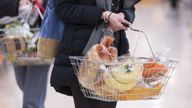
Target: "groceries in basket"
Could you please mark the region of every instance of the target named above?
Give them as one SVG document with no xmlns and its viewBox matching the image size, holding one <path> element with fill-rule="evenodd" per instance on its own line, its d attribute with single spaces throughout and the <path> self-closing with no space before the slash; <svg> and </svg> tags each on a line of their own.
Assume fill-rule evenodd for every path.
<svg viewBox="0 0 192 108">
<path fill-rule="evenodd" d="M 142 69 L 143 65 L 142 65 L 140 60 L 136 58 L 133 58 L 128 55 L 126 55 L 119 57 L 117 55 L 117 50 L 115 47 L 111 46 L 113 42 L 116 39 L 112 36 L 104 36 L 100 44 L 96 44 L 88 51 L 84 61 L 79 67 L 79 71 L 77 74 L 77 76 L 81 85 L 87 89 L 94 91 L 97 95 L 104 96 L 111 96 L 112 98 L 119 99 L 132 99 L 139 98 L 134 96 L 139 94 L 131 95 L 127 95 L 125 94 L 136 93 L 145 93 L 151 91 L 149 90 L 153 91 L 154 92 L 148 95 L 153 95 L 156 91 L 160 92 L 162 85 L 158 85 L 153 87 L 153 88 L 144 88 L 146 87 L 142 84 L 145 83 L 145 79 L 143 82 L 143 76 L 141 75 L 144 75 Z M 155 89 L 154 88 L 157 88 L 157 90 L 152 90 L 150 89 Z M 145 97 L 139 97 L 140 99 Z M 145 70 L 146 74 L 147 70 Z M 148 83 L 144 84 L 147 85 Z"/>
<path fill-rule="evenodd" d="M 167 66 L 166 68 L 163 64 L 155 62 L 151 60 L 152 61 L 148 61 L 150 62 L 144 64 L 143 75 L 142 73 L 144 80 L 145 78 L 144 82 L 148 84 L 150 86 L 155 86 L 162 82 L 163 78 L 165 77 L 168 72 Z"/>
<path fill-rule="evenodd" d="M 117 54 L 117 50 L 116 48 L 111 46 L 114 40 L 114 37 L 110 36 L 104 36 L 100 44 L 97 44 L 92 47 L 88 52 L 86 56 L 87 61 L 86 61 L 80 65 L 79 69 L 79 73 L 77 75 L 79 80 L 82 85 L 83 86 L 91 90 L 102 89 L 103 91 L 111 93 L 111 92 L 120 93 L 133 88 L 137 83 L 140 76 L 141 78 L 141 66 L 138 64 L 133 66 L 133 61 L 128 58 L 124 58 L 128 61 L 124 60 L 120 61 L 118 58 Z M 86 82 L 91 82 L 89 83 Z"/>
<path fill-rule="evenodd" d="M 93 45 L 88 51 L 84 57 L 80 57 L 74 56 L 70 57 L 71 62 L 73 67 L 75 71 L 80 84 L 81 90 L 85 97 L 106 101 L 134 100 L 158 99 L 161 95 L 166 85 L 169 78 L 170 73 L 173 71 L 175 66 L 176 66 L 177 62 L 173 60 L 162 60 L 157 57 L 145 58 L 147 57 L 138 57 L 130 56 L 130 54 L 124 55 L 118 57 L 118 52 L 117 48 L 113 47 L 113 41 L 116 39 L 112 36 L 108 35 L 104 35 L 100 43 Z"/>
<path fill-rule="evenodd" d="M 26 42 L 24 38 L 25 37 L 19 36 L 6 36 L 0 40 L 3 44 L 4 46 L 4 51 L 7 53 L 12 54 L 18 52 L 22 52 L 27 50 Z"/>
<path fill-rule="evenodd" d="M 46 64 L 50 64 L 52 60 L 50 59 L 41 59 L 41 58 L 37 56 L 37 43 L 39 35 L 39 28 L 30 28 L 28 24 L 24 24 L 22 25 L 16 22 L 14 22 L 5 26 L 5 29 L 2 29 L 2 30 L 4 34 L 3 38 L 0 39 L 1 46 L 4 54 L 5 54 L 6 59 L 12 63 L 18 65 L 37 65 Z"/>
</svg>

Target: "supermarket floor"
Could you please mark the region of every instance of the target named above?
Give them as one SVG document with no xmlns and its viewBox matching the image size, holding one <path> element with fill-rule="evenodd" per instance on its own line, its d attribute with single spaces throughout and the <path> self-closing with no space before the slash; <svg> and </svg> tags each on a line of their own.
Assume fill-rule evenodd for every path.
<svg viewBox="0 0 192 108">
<path fill-rule="evenodd" d="M 137 12 L 137 17 L 135 22 L 134 27 L 139 28 L 145 31 L 148 35 L 152 46 L 155 52 L 160 52 L 170 58 L 175 59 L 180 61 L 169 82 L 162 96 L 159 100 L 145 101 L 136 101 L 122 102 L 118 102 L 117 108 L 188 108 L 191 106 L 192 98 L 192 92 L 191 94 L 192 86 L 192 52 L 192 36 L 189 35 L 189 21 L 191 16 L 187 10 L 183 8 L 177 12 L 173 11 L 169 8 L 167 4 L 161 4 L 159 5 L 152 5 L 138 6 Z M 14 74 L 11 66 L 6 67 L 1 65 L 0 70 L 0 108 L 21 108 L 22 102 L 22 95 L 16 84 Z M 73 101 L 71 97 L 64 96 L 57 93 L 51 88 L 48 83 L 48 89 L 46 101 L 46 108 L 74 108 Z M 146 43 L 142 37 L 138 46 L 136 55 L 149 55 L 150 53 Z M 131 49 L 135 48 L 134 47 L 134 40 L 138 35 L 132 32 L 128 32 L 129 37 L 129 41 L 131 42 Z"/>
</svg>

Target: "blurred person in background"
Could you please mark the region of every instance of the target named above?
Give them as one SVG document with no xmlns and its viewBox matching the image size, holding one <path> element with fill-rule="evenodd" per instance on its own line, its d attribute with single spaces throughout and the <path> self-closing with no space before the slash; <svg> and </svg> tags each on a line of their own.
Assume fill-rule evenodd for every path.
<svg viewBox="0 0 192 108">
<path fill-rule="evenodd" d="M 27 17 L 28 13 L 29 9 L 30 10 L 32 2 L 34 5 L 35 3 L 42 4 L 40 7 L 40 9 L 46 6 L 47 0 L 1 0 L 0 5 L 0 24 L 1 26 L 9 23 L 15 20 L 20 18 L 21 19 L 25 19 Z M 31 26 L 36 27 L 34 26 L 39 27 L 41 23 L 41 21 L 40 17 L 35 19 L 33 18 L 29 19 L 29 22 L 28 22 Z M 35 17 L 39 16 L 36 10 L 33 14 L 35 14 L 30 16 Z"/>
<path fill-rule="evenodd" d="M 25 108 L 44 108 L 44 104 L 46 95 L 47 85 L 49 66 L 50 65 L 43 65 L 39 66 L 13 66 L 15 71 L 16 81 L 23 94 L 23 103 L 22 107 Z M 32 3 L 28 0 L 1 0 L 0 3 L 0 18 L 2 18 L 6 16 L 16 17 L 21 13 L 29 8 L 28 4 Z M 42 3 L 45 1 L 41 0 L 38 0 L 38 2 Z"/>
<path fill-rule="evenodd" d="M 174 9 L 177 9 L 178 8 L 179 0 L 170 0 L 171 7 Z"/>
</svg>

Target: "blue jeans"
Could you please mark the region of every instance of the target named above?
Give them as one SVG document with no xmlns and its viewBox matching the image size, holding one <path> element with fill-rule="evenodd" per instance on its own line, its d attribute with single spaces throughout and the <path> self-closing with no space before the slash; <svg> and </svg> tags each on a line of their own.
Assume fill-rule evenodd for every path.
<svg viewBox="0 0 192 108">
<path fill-rule="evenodd" d="M 19 87 L 23 93 L 23 108 L 44 108 L 44 103 L 46 95 L 47 83 L 48 75 L 49 65 L 44 65 L 46 66 L 14 66 L 15 74 L 17 83 Z"/>
</svg>

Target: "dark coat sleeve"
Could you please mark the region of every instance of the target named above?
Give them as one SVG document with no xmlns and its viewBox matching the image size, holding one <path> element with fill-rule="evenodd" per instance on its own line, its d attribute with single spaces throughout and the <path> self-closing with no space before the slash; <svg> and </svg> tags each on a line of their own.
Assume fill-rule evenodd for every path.
<svg viewBox="0 0 192 108">
<path fill-rule="evenodd" d="M 135 18 L 135 8 L 134 7 L 130 7 L 130 8 L 123 9 L 122 11 L 125 15 L 125 19 L 131 23 L 133 23 Z"/>
<path fill-rule="evenodd" d="M 56 0 L 56 6 L 57 4 L 56 10 L 56 14 L 57 12 L 58 17 L 66 23 L 83 24 L 88 24 L 95 25 L 100 21 L 103 9 L 96 7 L 97 6 L 82 5 L 78 3 L 80 1 L 76 0 Z"/>
<path fill-rule="evenodd" d="M 135 4 L 136 4 L 141 0 L 129 0 L 130 4 L 129 6 L 124 6 L 122 10 L 120 11 L 123 12 L 125 15 L 125 19 L 129 21 L 131 23 L 133 23 L 135 18 L 135 6 L 134 8 Z"/>
<path fill-rule="evenodd" d="M 1 0 L 0 3 L 0 18 L 6 16 L 17 16 L 18 15 L 19 1 L 21 0 Z"/>
</svg>

